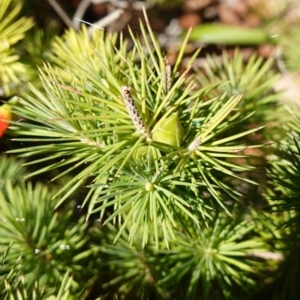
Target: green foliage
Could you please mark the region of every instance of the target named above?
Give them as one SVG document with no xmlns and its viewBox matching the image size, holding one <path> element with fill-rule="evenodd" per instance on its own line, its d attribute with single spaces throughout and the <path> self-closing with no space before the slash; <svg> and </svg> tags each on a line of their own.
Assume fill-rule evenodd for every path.
<svg viewBox="0 0 300 300">
<path fill-rule="evenodd" d="M 27 47 L 27 71 L 32 70 L 31 66 L 45 60 L 39 71 L 40 79 L 37 83 L 34 73 L 26 72 L 31 82 L 30 90 L 11 105 L 16 116 L 10 127 L 14 142 L 8 141 L 10 153 L 23 157 L 22 162 L 0 155 L 0 299 L 143 299 L 287 299 L 287 295 L 297 296 L 299 239 L 299 197 L 300 117 L 294 112 L 289 116 L 277 107 L 279 95 L 272 90 L 276 80 L 272 59 L 264 60 L 254 55 L 246 61 L 237 49 L 232 59 L 224 53 L 222 57 L 208 56 L 205 68 L 191 72 L 198 51 L 183 65 L 189 36 L 185 37 L 172 69 L 151 29 L 145 14 L 146 25 L 141 24 L 141 37 L 130 32 L 130 40 L 98 29 L 90 36 L 85 26 L 78 32 L 70 29 L 61 37 L 55 37 L 55 27 L 32 31 L 18 50 Z M 263 147 L 269 165 L 269 183 L 265 183 L 265 166 L 260 158 L 261 172 L 254 173 L 257 157 L 246 154 L 259 152 Z M 268 138 L 282 142 L 266 149 L 266 131 L 260 132 L 264 125 L 276 123 L 276 139 L 273 131 L 268 130 Z M 263 184 L 254 187 L 252 178 Z M 283 124 L 285 119 L 294 119 L 289 125 Z M 29 166 L 25 172 L 21 165 Z"/>
<path fill-rule="evenodd" d="M 232 287 L 235 287 L 235 292 L 240 295 L 248 294 L 247 288 L 253 290 L 260 287 L 256 282 L 257 278 L 263 275 L 267 262 L 253 260 L 255 254 L 265 253 L 267 246 L 252 234 L 256 224 L 252 221 L 234 221 L 226 214 L 216 215 L 209 224 L 209 228 L 193 229 L 193 225 L 189 226 L 191 231 L 188 235 L 177 231 L 177 243 L 171 243 L 171 250 L 161 250 L 157 251 L 152 247 L 141 248 L 138 243 L 129 248 L 127 241 L 129 237 L 127 233 L 123 233 L 115 245 L 111 245 L 109 240 L 105 243 L 102 251 L 104 255 L 106 269 L 112 278 L 102 286 L 111 295 L 117 295 L 121 298 L 132 299 L 140 299 L 147 295 L 157 299 L 172 299 L 176 298 L 183 299 L 208 299 L 222 297 L 232 297 Z M 116 230 L 109 225 L 109 233 L 106 237 L 113 239 Z"/>
<path fill-rule="evenodd" d="M 11 248 L 10 244 L 5 251 L 1 251 L 0 272 L 1 284 L 0 282 L 1 291 L 0 293 L 1 299 L 8 300 L 12 300 L 16 299 L 21 300 L 31 300 L 46 299 L 50 300 L 61 299 L 71 299 L 70 294 L 70 288 L 72 281 L 70 274 L 66 273 L 60 286 L 57 293 L 47 296 L 45 292 L 44 287 L 39 285 L 38 281 L 35 282 L 33 289 L 28 289 L 25 282 L 25 278 L 23 275 L 23 266 L 22 257 L 20 256 L 15 263 L 8 266 L 6 262 L 7 257 L 9 256 L 9 252 Z"/>
<path fill-rule="evenodd" d="M 16 182 L 22 179 L 25 174 L 25 169 L 21 165 L 25 162 L 21 160 L 17 161 L 15 159 L 6 157 L 5 155 L 0 155 L 0 166 L 1 164 L 0 173 L 0 185 L 1 189 L 4 187 L 6 180 L 10 180 L 15 183 Z"/>
<path fill-rule="evenodd" d="M 168 286 L 173 287 L 176 281 L 179 287 L 182 280 L 186 281 L 187 290 L 181 295 L 187 299 L 194 299 L 201 294 L 201 299 L 210 299 L 213 295 L 216 297 L 214 288 L 218 287 L 217 291 L 223 291 L 225 297 L 229 297 L 230 287 L 237 285 L 254 288 L 255 284 L 254 278 L 258 275 L 258 269 L 263 269 L 263 265 L 250 259 L 251 255 L 256 252 L 262 252 L 264 245 L 253 238 L 247 239 L 246 236 L 254 227 L 254 223 L 248 222 L 247 226 L 245 226 L 246 221 L 238 223 L 236 222 L 228 222 L 228 216 L 222 215 L 214 219 L 211 223 L 211 228 L 204 228 L 193 233 L 192 237 L 182 235 L 177 245 L 168 257 L 171 266 L 169 274 L 166 274 L 163 280 Z M 250 276 L 256 269 L 256 276 Z M 241 277 L 241 272 L 245 275 Z"/>
<path fill-rule="evenodd" d="M 241 53 L 238 49 L 234 53 L 232 59 L 224 52 L 221 58 L 214 55 L 207 57 L 207 61 L 204 67 L 204 72 L 198 71 L 197 79 L 201 87 L 210 83 L 218 81 L 223 82 L 218 88 L 210 92 L 210 97 L 225 93 L 229 96 L 234 96 L 243 93 L 243 97 L 237 107 L 240 110 L 241 114 L 246 116 L 255 111 L 257 112 L 249 118 L 245 118 L 242 126 L 249 127 L 253 124 L 266 124 L 270 120 L 274 121 L 274 115 L 270 115 L 269 111 L 272 110 L 275 114 L 278 99 L 280 95 L 274 91 L 273 87 L 278 77 L 271 68 L 273 61 L 272 57 L 265 61 L 260 57 L 254 54 L 245 63 Z"/>
<path fill-rule="evenodd" d="M 268 43 L 276 43 L 277 41 L 275 38 L 270 36 L 266 31 L 261 28 L 244 28 L 240 26 L 236 26 L 221 24 L 209 23 L 207 24 L 202 24 L 194 27 L 190 39 L 192 40 L 208 44 L 237 45 L 256 45 Z"/>
<path fill-rule="evenodd" d="M 272 299 L 283 299 L 288 295 L 287 299 L 296 299 L 298 296 L 298 287 L 296 283 L 299 277 L 300 271 L 299 265 L 300 227 L 300 191 L 299 187 L 300 177 L 300 147 L 299 143 L 300 131 L 300 116 L 297 110 L 291 108 L 289 108 L 291 116 L 291 122 L 285 125 L 287 132 L 287 136 L 280 144 L 276 152 L 269 159 L 271 165 L 269 169 L 269 174 L 270 183 L 267 195 L 268 199 L 273 211 L 273 215 L 281 216 L 275 230 L 282 233 L 277 237 L 277 247 L 281 249 L 286 256 L 285 260 L 280 264 L 278 272 L 272 282 L 263 289 L 262 293 L 269 293 Z"/>
<path fill-rule="evenodd" d="M 300 211 L 300 205 L 299 201 L 300 191 L 299 183 L 300 169 L 300 146 L 298 141 L 294 139 L 293 144 L 291 144 L 291 147 L 285 147 L 280 154 L 281 158 L 280 161 L 276 160 L 273 161 L 274 164 L 270 174 L 271 179 L 275 183 L 277 187 L 275 191 L 280 191 L 277 197 L 275 192 L 273 195 L 272 199 L 275 200 L 279 209 L 285 211 L 293 211 L 297 212 L 296 219 L 292 218 L 289 222 L 295 223 L 299 223 L 299 218 L 298 214 Z"/>
<path fill-rule="evenodd" d="M 49 59 L 49 57 L 51 50 L 51 46 L 55 37 L 59 34 L 59 29 L 55 22 L 50 22 L 47 27 L 42 29 L 37 27 L 35 27 L 27 33 L 26 39 L 23 41 L 22 46 L 26 52 L 22 61 L 29 65 L 33 66 L 36 70 L 36 66 L 41 66 L 44 61 Z M 41 82 L 37 79 L 34 86 L 36 86 Z"/>
<path fill-rule="evenodd" d="M 238 174 L 253 168 L 235 163 L 235 159 L 245 157 L 241 152 L 245 148 L 257 147 L 240 142 L 245 136 L 256 133 L 260 128 L 247 129 L 231 135 L 225 133 L 251 116 L 253 112 L 242 114 L 237 108 L 242 100 L 242 95 L 228 96 L 222 93 L 206 101 L 207 95 L 221 83 L 211 84 L 195 91 L 193 77 L 187 75 L 188 69 L 181 74 L 177 74 L 188 38 L 185 39 L 172 73 L 169 67 L 150 27 L 141 25 L 143 43 L 132 34 L 133 46 L 129 52 L 121 36 L 116 50 L 117 39 L 115 35 L 104 36 L 103 31 L 97 31 L 90 39 L 85 28 L 79 35 L 71 30 L 55 42 L 51 59 L 59 68 L 47 64 L 39 73 L 44 87 L 44 92 L 32 87 L 30 96 L 20 100 L 20 105 L 15 106 L 16 113 L 31 122 L 17 123 L 12 128 L 20 135 L 14 140 L 38 144 L 9 151 L 31 159 L 30 164 L 43 164 L 31 176 L 57 169 L 65 170 L 51 180 L 55 180 L 67 174 L 74 176 L 54 197 L 61 197 L 58 206 L 81 186 L 89 182 L 89 190 L 83 204 L 88 205 L 89 215 L 98 211 L 105 224 L 112 221 L 122 224 L 116 239 L 130 223 L 130 244 L 137 238 L 137 228 L 143 227 L 142 245 L 146 245 L 149 237 L 154 236 L 157 249 L 161 238 L 169 248 L 169 241 L 177 239 L 173 229 L 178 226 L 185 228 L 183 217 L 187 216 L 198 226 L 210 216 L 210 210 L 220 208 L 230 214 L 224 202 L 228 196 L 237 199 L 242 195 L 234 191 L 226 178 L 231 177 L 251 182 Z M 163 130 L 166 137 L 175 137 L 179 142 L 171 142 L 161 134 Z M 171 128 L 163 129 L 173 115 Z M 135 154 L 142 147 L 147 150 L 139 152 L 139 160 Z M 40 156 L 35 160 L 31 160 L 36 155 Z M 193 57 L 187 66 L 193 63 Z"/>
<path fill-rule="evenodd" d="M 0 77 L 0 83 L 3 89 L 0 93 L 6 95 L 11 93 L 11 90 L 14 90 L 18 84 L 28 79 L 26 66 L 19 62 L 20 58 L 13 46 L 18 42 L 24 38 L 24 34 L 33 26 L 33 20 L 30 18 L 22 17 L 17 19 L 21 9 L 21 4 L 15 4 L 13 5 L 11 0 L 3 0 L 0 4 Z"/>
<path fill-rule="evenodd" d="M 70 205 L 57 211 L 52 211 L 55 204 L 51 199 L 52 193 L 46 187 L 38 183 L 34 186 L 29 183 L 12 184 L 10 180 L 6 180 L 5 184 L 2 188 L 0 194 L 0 230 L 2 247 L 10 247 L 5 256 L 5 263 L 2 269 L 2 277 L 11 278 L 8 270 L 13 268 L 20 269 L 24 280 L 24 286 L 28 292 L 35 290 L 35 285 L 42 287 L 44 295 L 48 295 L 52 291 L 58 291 L 57 283 L 62 282 L 65 273 L 69 272 L 73 275 L 70 284 L 70 291 L 80 291 L 85 284 L 85 277 L 91 278 L 97 274 L 97 264 L 90 259 L 96 258 L 97 246 L 93 246 L 91 239 L 93 235 L 84 221 L 84 217 L 76 218 Z M 3 291 L 4 293 L 18 287 L 19 281 L 15 278 Z"/>
<path fill-rule="evenodd" d="M 291 121 L 286 126 L 288 133 L 286 139 L 281 143 L 276 156 L 270 157 L 270 161 L 272 162 L 272 168 L 270 168 L 269 176 L 275 187 L 274 191 L 269 193 L 270 199 L 275 207 L 280 211 L 285 211 L 292 212 L 294 216 L 290 218 L 287 225 L 292 228 L 294 224 L 300 230 L 299 224 L 300 202 L 299 203 L 300 189 L 299 183 L 300 177 L 300 146 L 299 142 L 300 132 L 300 116 L 299 112 L 295 111 L 291 108 L 289 111 L 291 115 Z"/>
</svg>

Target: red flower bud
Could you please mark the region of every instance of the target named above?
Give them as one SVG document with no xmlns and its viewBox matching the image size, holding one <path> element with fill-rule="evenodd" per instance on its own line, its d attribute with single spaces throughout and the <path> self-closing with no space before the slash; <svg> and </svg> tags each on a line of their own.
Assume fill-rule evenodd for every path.
<svg viewBox="0 0 300 300">
<path fill-rule="evenodd" d="M 11 108 L 8 104 L 5 104 L 0 107 L 0 137 L 2 137 L 2 136 L 8 127 L 9 125 L 9 121 L 10 121 L 12 117 Z"/>
</svg>

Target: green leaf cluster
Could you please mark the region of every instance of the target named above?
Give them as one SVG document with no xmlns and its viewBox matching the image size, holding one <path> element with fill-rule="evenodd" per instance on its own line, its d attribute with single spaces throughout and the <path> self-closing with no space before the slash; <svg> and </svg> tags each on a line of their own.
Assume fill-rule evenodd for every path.
<svg viewBox="0 0 300 300">
<path fill-rule="evenodd" d="M 11 180 L 8 175 L 1 177 L 0 206 L 0 217 L 1 255 L 3 256 L 0 275 L 1 279 L 1 295 L 15 295 L 25 291 L 30 294 L 23 295 L 23 299 L 31 299 L 30 291 L 37 293 L 35 297 L 42 299 L 39 295 L 48 296 L 59 291 L 59 282 L 68 281 L 69 292 L 78 292 L 86 285 L 85 278 L 94 276 L 98 273 L 97 264 L 90 258 L 97 258 L 97 246 L 93 246 L 92 235 L 87 224 L 84 220 L 84 216 L 76 215 L 71 203 L 67 207 L 62 207 L 58 210 L 53 210 L 55 203 L 51 199 L 56 187 L 49 188 L 38 182 L 34 184 L 23 180 Z M 8 169 L 7 174 L 17 173 L 20 162 L 1 156 L 1 161 L 6 163 Z M 72 277 L 63 279 L 66 273 L 72 274 Z"/>
<path fill-rule="evenodd" d="M 63 170 L 51 180 L 56 180 L 67 174 L 72 178 L 53 197 L 60 197 L 57 207 L 82 185 L 88 185 L 88 191 L 83 202 L 88 208 L 89 215 L 99 212 L 100 218 L 106 224 L 112 221 L 121 225 L 117 238 L 129 226 L 131 232 L 129 236 L 130 243 L 139 238 L 136 229 L 143 228 L 141 243 L 146 246 L 149 237 L 154 236 L 157 249 L 162 238 L 168 248 L 170 240 L 176 240 L 175 227 L 186 229 L 183 220 L 186 215 L 198 228 L 211 217 L 211 210 L 220 209 L 231 214 L 224 201 L 229 198 L 239 199 L 242 195 L 233 188 L 229 177 L 254 183 L 248 179 L 239 174 L 252 169 L 250 165 L 240 165 L 236 160 L 246 157 L 243 150 L 262 146 L 243 142 L 244 137 L 255 134 L 261 127 L 238 131 L 233 134 L 227 133 L 253 115 L 254 111 L 242 113 L 238 108 L 243 98 L 241 94 L 229 95 L 221 93 L 214 97 L 209 96 L 212 90 L 217 89 L 221 82 L 206 85 L 199 89 L 193 75 L 189 75 L 189 69 L 197 54 L 191 58 L 187 69 L 182 74 L 178 72 L 188 39 L 185 39 L 172 72 L 168 73 L 168 66 L 161 49 L 149 26 L 141 24 L 142 40 L 131 33 L 133 44 L 130 50 L 123 38 L 98 31 L 90 38 L 85 28 L 78 34 L 70 30 L 61 38 L 57 38 L 50 58 L 53 64 L 46 64 L 39 74 L 45 91 L 32 87 L 30 96 L 22 97 L 14 111 L 29 122 L 16 122 L 12 128 L 20 135 L 14 140 L 31 145 L 10 151 L 32 160 L 26 165 L 42 165 L 29 175 L 34 176 L 57 169 Z M 121 89 L 125 85 L 130 87 L 138 119 L 149 133 L 148 138 L 140 134 L 134 123 L 122 98 Z M 163 134 L 159 140 L 156 136 L 158 129 L 165 132 L 166 136 L 179 136 L 176 132 L 180 126 L 180 142 L 171 145 Z M 175 133 L 164 129 L 161 124 L 174 114 L 177 118 L 172 121 Z"/>
<path fill-rule="evenodd" d="M 21 10 L 21 4 L 12 4 L 12 0 L 3 0 L 0 4 L 0 75 L 1 95 L 5 95 L 10 94 L 12 90 L 16 89 L 16 85 L 20 84 L 28 79 L 26 66 L 20 62 L 20 57 L 14 47 L 19 41 L 23 39 L 25 34 L 33 25 L 33 21 L 31 18 L 23 17 L 17 18 Z"/>
<path fill-rule="evenodd" d="M 253 53 L 246 61 L 239 49 L 237 48 L 231 58 L 224 51 L 222 56 L 208 55 L 207 60 L 202 70 L 197 70 L 198 74 L 197 79 L 201 87 L 209 84 L 218 81 L 223 83 L 209 93 L 210 97 L 225 93 L 229 96 L 244 95 L 237 108 L 246 116 L 253 111 L 257 112 L 249 118 L 245 119 L 241 125 L 248 129 L 253 123 L 258 124 L 265 124 L 274 118 L 268 111 L 277 111 L 277 103 L 280 97 L 279 93 L 274 91 L 274 85 L 278 77 L 271 67 L 274 62 L 272 57 L 266 60 Z"/>
<path fill-rule="evenodd" d="M 280 145 L 274 144 L 266 150 L 265 135 L 260 132 L 266 123 L 279 122 L 277 106 L 279 95 L 272 90 L 276 77 L 272 70 L 272 59 L 264 61 L 253 54 L 246 63 L 238 49 L 230 59 L 225 53 L 221 57 L 209 56 L 204 70 L 191 71 L 199 51 L 192 56 L 183 69 L 183 62 L 189 37 L 185 37 L 172 69 L 145 16 L 146 25 L 140 22 L 141 36 L 130 31 L 130 38 L 97 30 L 91 36 L 84 26 L 80 32 L 69 29 L 62 37 L 56 37 L 47 52 L 40 51 L 44 40 L 48 46 L 53 38 L 42 31 L 31 35 L 29 52 L 38 60 L 45 57 L 48 61 L 39 69 L 40 83 L 33 82 L 28 93 L 21 95 L 12 106 L 17 117 L 10 125 L 14 146 L 9 152 L 21 156 L 24 160 L 18 162 L 0 155 L 0 295 L 5 299 L 133 299 L 228 299 L 263 298 L 265 294 L 277 296 L 268 289 L 279 290 L 278 283 L 285 279 L 281 298 L 295 287 L 299 269 L 297 264 L 293 265 L 299 251 L 299 145 L 300 119 L 297 114 L 287 128 L 279 123 L 282 128 L 281 135 L 291 132 Z M 255 160 L 261 148 L 272 155 L 266 157 L 269 164 L 269 183 L 264 182 L 264 173 L 255 172 Z M 21 168 L 21 164 L 28 167 L 26 172 Z M 264 183 L 257 188 L 256 181 Z M 263 196 L 261 189 L 267 186 Z"/>
<path fill-rule="evenodd" d="M 298 292 L 298 288 L 296 282 L 300 272 L 299 264 L 300 228 L 300 204 L 299 200 L 300 194 L 299 186 L 300 174 L 300 147 L 299 143 L 300 123 L 300 113 L 292 106 L 287 108 L 290 114 L 290 122 L 285 125 L 287 135 L 276 148 L 277 148 L 269 158 L 270 165 L 268 175 L 269 179 L 269 183 L 266 195 L 272 210 L 272 219 L 276 221 L 275 226 L 272 230 L 276 239 L 276 247 L 285 253 L 285 260 L 280 264 L 278 272 L 271 281 L 259 294 L 264 296 L 264 293 L 268 293 L 272 299 L 283 299 L 285 295 L 289 295 L 289 299 L 297 298 Z"/>
<path fill-rule="evenodd" d="M 151 296 L 157 299 L 172 299 L 176 297 L 188 299 L 208 299 L 212 296 L 217 297 L 229 297 L 230 293 L 228 291 L 235 287 L 236 296 L 248 294 L 247 288 L 254 290 L 259 288 L 256 282 L 258 273 L 264 270 L 264 263 L 251 259 L 257 253 L 262 253 L 266 251 L 266 245 L 261 241 L 252 237 L 248 239 L 247 235 L 252 236 L 254 227 L 254 222 L 243 221 L 237 220 L 233 222 L 229 216 L 223 213 L 217 216 L 209 223 L 209 227 L 204 227 L 200 230 L 193 228 L 189 234 L 177 232 L 177 243 L 171 243 L 171 250 L 161 250 L 157 251 L 152 246 L 141 250 L 140 245 L 136 244 L 129 248 L 128 243 L 128 234 L 123 234 L 114 246 L 109 243 L 105 244 L 102 251 L 105 258 L 104 268 L 106 267 L 113 278 L 103 285 L 109 296 L 126 294 L 126 297 L 139 299 Z M 109 225 L 110 229 L 109 237 L 114 238 L 113 233 L 117 230 Z M 247 274 L 241 278 L 240 273 Z"/>
</svg>

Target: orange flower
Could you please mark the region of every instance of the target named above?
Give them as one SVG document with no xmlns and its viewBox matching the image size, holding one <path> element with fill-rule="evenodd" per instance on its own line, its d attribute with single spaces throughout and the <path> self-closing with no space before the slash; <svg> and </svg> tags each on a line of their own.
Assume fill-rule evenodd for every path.
<svg viewBox="0 0 300 300">
<path fill-rule="evenodd" d="M 0 107 L 0 137 L 2 137 L 2 136 L 8 127 L 9 125 L 9 121 L 10 121 L 12 117 L 11 108 L 8 104 L 5 104 Z"/>
</svg>

